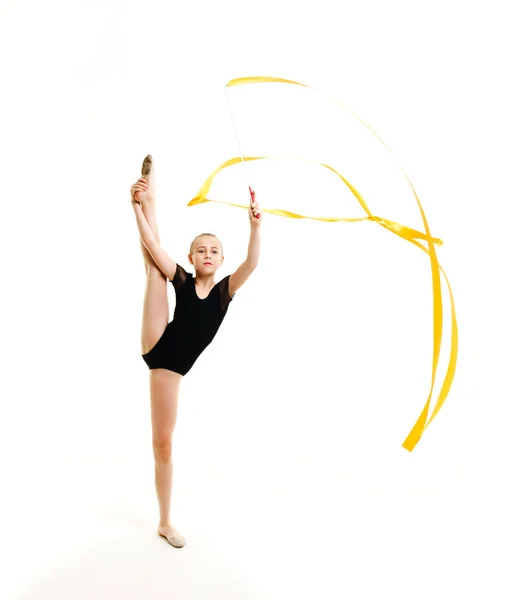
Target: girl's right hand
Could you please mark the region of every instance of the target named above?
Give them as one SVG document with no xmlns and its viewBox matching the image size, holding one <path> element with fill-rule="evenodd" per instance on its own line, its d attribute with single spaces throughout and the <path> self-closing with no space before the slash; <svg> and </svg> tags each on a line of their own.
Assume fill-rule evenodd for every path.
<svg viewBox="0 0 511 600">
<path fill-rule="evenodd" d="M 148 184 L 145 178 L 141 177 L 136 183 L 131 186 L 131 203 L 138 203 L 141 205 L 147 198 L 147 194 Z"/>
</svg>

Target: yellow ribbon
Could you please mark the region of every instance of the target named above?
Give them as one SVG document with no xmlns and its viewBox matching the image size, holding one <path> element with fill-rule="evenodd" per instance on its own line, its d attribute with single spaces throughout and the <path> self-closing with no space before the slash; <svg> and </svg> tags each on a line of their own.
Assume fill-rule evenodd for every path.
<svg viewBox="0 0 511 600">
<path fill-rule="evenodd" d="M 368 216 L 360 218 L 312 217 L 278 209 L 260 209 L 264 212 L 291 218 L 304 218 L 328 222 L 344 221 L 349 222 L 368 220 L 373 221 L 423 250 L 430 258 L 432 274 L 433 300 L 433 331 L 434 337 L 431 385 L 427 401 L 422 412 L 402 445 L 406 449 L 411 452 L 419 441 L 423 433 L 438 413 L 450 391 L 456 368 L 458 345 L 458 331 L 454 301 L 451 286 L 443 268 L 439 265 L 434 245 L 442 245 L 442 240 L 431 237 L 426 217 L 416 192 L 408 176 L 389 148 L 377 134 L 359 117 L 334 98 L 332 100 L 347 110 L 368 128 L 385 147 L 400 167 L 412 190 L 420 210 L 426 233 L 421 232 L 392 221 L 373 215 L 359 191 L 342 175 L 331 167 L 323 163 L 319 164 L 335 173 L 349 189 L 358 201 Z M 443 319 L 442 293 L 440 279 L 440 270 L 448 285 L 451 307 L 451 354 L 445 378 L 429 421 L 427 417 L 433 392 L 441 346 Z M 246 209 L 249 206 L 209 199 L 207 195 L 218 172 L 225 168 L 241 162 L 281 157 L 275 156 L 248 156 L 246 157 L 235 157 L 226 161 L 208 177 L 188 206 L 192 206 L 205 202 L 217 202 Z M 265 77 L 248 77 L 232 80 L 227 83 L 228 87 L 246 84 L 272 82 L 293 84 L 314 89 L 304 84 L 285 79 Z M 426 247 L 417 240 L 427 241 Z"/>
</svg>

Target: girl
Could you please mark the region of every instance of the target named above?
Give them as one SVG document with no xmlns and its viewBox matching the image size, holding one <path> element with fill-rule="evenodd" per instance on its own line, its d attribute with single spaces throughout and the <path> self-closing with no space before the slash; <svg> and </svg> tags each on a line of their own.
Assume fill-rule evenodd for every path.
<svg viewBox="0 0 511 600">
<path fill-rule="evenodd" d="M 155 483 L 159 506 L 160 518 L 157 532 L 175 547 L 184 547 L 186 540 L 170 523 L 170 505 L 172 486 L 172 437 L 176 421 L 179 389 L 181 380 L 214 337 L 227 311 L 230 301 L 258 264 L 260 244 L 260 227 L 262 216 L 252 190 L 249 217 L 251 230 L 247 258 L 234 273 L 214 284 L 214 274 L 224 261 L 222 244 L 217 237 L 209 233 L 200 234 L 192 242 L 188 259 L 196 273 L 195 277 L 174 261 L 161 246 L 156 222 L 154 169 L 151 154 L 143 160 L 142 176 L 131 188 L 131 199 L 140 235 L 140 243 L 145 262 L 146 280 L 141 333 L 142 357 L 150 369 L 150 386 L 153 453 L 155 462 Z M 176 305 L 173 320 L 169 322 L 169 312 L 167 292 L 167 279 L 172 282 L 176 295 Z"/>
</svg>

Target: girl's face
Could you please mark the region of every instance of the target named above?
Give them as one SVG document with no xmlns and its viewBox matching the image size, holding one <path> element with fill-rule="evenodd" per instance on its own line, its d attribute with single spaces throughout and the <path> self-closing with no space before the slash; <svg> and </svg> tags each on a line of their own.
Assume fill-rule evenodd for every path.
<svg viewBox="0 0 511 600">
<path fill-rule="evenodd" d="M 223 260 L 220 243 L 217 239 L 209 236 L 197 239 L 191 258 L 196 270 L 204 274 L 210 273 L 214 273 L 218 267 L 222 264 Z"/>
</svg>

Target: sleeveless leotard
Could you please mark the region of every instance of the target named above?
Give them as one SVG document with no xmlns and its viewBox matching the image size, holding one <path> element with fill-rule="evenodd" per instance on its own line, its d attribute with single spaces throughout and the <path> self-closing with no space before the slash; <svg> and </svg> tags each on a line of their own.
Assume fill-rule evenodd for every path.
<svg viewBox="0 0 511 600">
<path fill-rule="evenodd" d="M 184 376 L 191 368 L 199 356 L 212 341 L 216 334 L 227 312 L 228 306 L 235 294 L 230 298 L 228 288 L 230 275 L 226 276 L 211 289 L 208 296 L 202 300 L 197 294 L 194 276 L 177 263 L 176 273 L 172 282 L 176 295 L 176 303 L 173 320 L 169 322 L 162 335 L 153 348 L 142 357 L 150 369 L 163 368 L 176 372 Z"/>
</svg>

